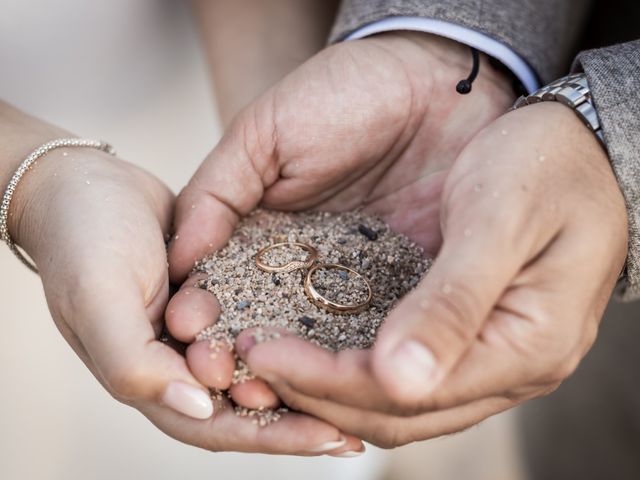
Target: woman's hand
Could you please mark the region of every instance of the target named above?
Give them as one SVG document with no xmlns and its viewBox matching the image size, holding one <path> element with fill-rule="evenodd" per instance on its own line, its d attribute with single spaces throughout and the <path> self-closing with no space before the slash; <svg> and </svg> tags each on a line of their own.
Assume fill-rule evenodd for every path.
<svg viewBox="0 0 640 480">
<path fill-rule="evenodd" d="M 327 210 L 347 210 L 362 206 L 381 215 L 394 229 L 406 233 L 435 255 L 441 243 L 439 210 L 443 181 L 456 156 L 475 133 L 501 114 L 514 99 L 509 80 L 482 59 L 481 74 L 474 84 L 472 95 L 462 96 L 455 92 L 457 81 L 468 76 L 472 61 L 468 47 L 427 34 L 395 33 L 332 46 L 312 58 L 242 111 L 177 199 L 176 234 L 170 248 L 170 271 L 174 282 L 183 281 L 197 259 L 224 246 L 240 217 L 260 204 L 282 210 L 322 209 Z M 170 303 L 167 316 L 168 327 L 175 337 L 188 343 L 219 314 L 219 305 L 206 291 L 196 295 L 177 294 Z M 189 364 L 196 377 L 207 386 L 229 388 L 234 363 L 229 353 L 212 359 L 205 343 L 196 343 L 188 349 Z M 249 407 L 277 405 L 278 399 L 262 381 L 256 380 L 231 387 L 235 401 Z M 194 315 L 195 308 L 209 313 L 206 317 Z"/>
<path fill-rule="evenodd" d="M 11 206 L 10 233 L 35 261 L 40 272 L 48 304 L 56 325 L 70 345 L 108 392 L 118 400 L 137 408 L 162 430 L 181 441 L 212 450 L 231 450 L 276 453 L 320 454 L 362 449 L 359 441 L 349 437 L 342 441 L 340 431 L 324 422 L 302 415 L 285 415 L 281 421 L 267 428 L 261 428 L 235 415 L 226 402 L 212 403 L 208 390 L 191 374 L 183 357 L 157 339 L 162 326 L 169 286 L 164 238 L 170 227 L 174 196 L 157 178 L 130 164 L 93 149 L 56 149 L 41 159 L 19 184 Z M 47 126 L 35 128 L 41 135 L 24 134 L 29 149 L 55 137 L 68 137 L 67 133 Z M 27 125 L 35 120 L 19 119 Z"/>
<path fill-rule="evenodd" d="M 624 201 L 605 153 L 593 135 L 566 106 L 544 102 L 506 114 L 478 134 L 459 155 L 445 183 L 440 208 L 443 243 L 433 267 L 422 283 L 389 314 L 372 351 L 346 351 L 334 355 L 292 336 L 254 347 L 251 335 L 242 334 L 236 347 L 254 373 L 266 379 L 286 403 L 331 422 L 344 430 L 381 446 L 391 447 L 460 430 L 522 402 L 553 391 L 575 369 L 596 338 L 598 325 L 627 255 L 627 216 Z"/>
</svg>

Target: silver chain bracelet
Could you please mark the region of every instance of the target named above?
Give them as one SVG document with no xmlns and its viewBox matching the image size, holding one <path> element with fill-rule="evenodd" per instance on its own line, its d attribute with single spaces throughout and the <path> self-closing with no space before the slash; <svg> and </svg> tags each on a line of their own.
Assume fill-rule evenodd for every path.
<svg viewBox="0 0 640 480">
<path fill-rule="evenodd" d="M 32 152 L 20 165 L 13 175 L 4 193 L 0 207 L 0 240 L 5 241 L 10 249 L 22 263 L 35 273 L 39 273 L 35 264 L 26 257 L 12 240 L 8 230 L 8 224 L 9 210 L 16 187 L 24 175 L 36 162 L 39 159 L 54 149 L 70 147 L 93 148 L 106 152 L 114 156 L 115 152 L 111 145 L 102 141 L 87 139 L 70 138 L 68 139 L 58 139 L 50 141 L 42 145 Z"/>
</svg>

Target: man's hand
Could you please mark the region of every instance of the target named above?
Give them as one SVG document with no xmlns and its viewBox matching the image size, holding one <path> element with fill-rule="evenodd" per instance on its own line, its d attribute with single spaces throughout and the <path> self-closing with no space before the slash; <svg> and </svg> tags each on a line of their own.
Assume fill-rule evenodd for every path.
<svg viewBox="0 0 640 480">
<path fill-rule="evenodd" d="M 388 447 L 457 431 L 531 398 L 552 392 L 576 367 L 595 339 L 599 322 L 625 260 L 627 248 L 626 207 L 606 155 L 591 132 L 562 104 L 544 103 L 508 113 L 478 134 L 461 152 L 446 181 L 440 207 L 443 243 L 432 270 L 415 290 L 405 297 L 387 319 L 373 350 L 329 353 L 292 336 L 254 347 L 251 336 L 242 334 L 236 346 L 253 371 L 268 381 L 285 403 L 324 419 L 365 440 Z"/>
<path fill-rule="evenodd" d="M 440 202 L 443 180 L 454 159 L 476 132 L 500 115 L 514 99 L 509 80 L 482 59 L 481 73 L 470 96 L 460 96 L 454 89 L 459 80 L 468 76 L 472 64 L 469 49 L 455 42 L 425 34 L 385 34 L 359 41 L 342 43 L 319 53 L 243 110 L 178 198 L 175 236 L 169 251 L 171 279 L 182 282 L 196 260 L 225 245 L 239 219 L 260 204 L 280 210 L 322 209 L 327 210 L 347 210 L 362 206 L 382 216 L 394 229 L 406 233 L 434 255 L 441 245 Z M 166 314 L 169 329 L 176 338 L 188 342 L 219 313 L 219 305 L 204 292 L 197 296 L 175 295 Z M 212 361 L 205 345 L 197 343 L 188 348 L 189 367 L 203 384 L 219 388 L 229 388 L 233 366 L 230 355 L 219 355 Z M 258 380 L 232 387 L 234 399 L 247 406 L 272 406 L 279 401 L 262 381 Z M 210 314 L 198 317 L 193 314 L 196 304 Z"/>
<path fill-rule="evenodd" d="M 35 259 L 41 275 L 49 307 L 57 326 L 67 341 L 99 381 L 117 400 L 135 407 L 166 433 L 184 442 L 212 450 L 230 450 L 311 455 L 361 449 L 361 442 L 351 437 L 341 439 L 341 432 L 324 422 L 304 415 L 288 414 L 276 424 L 265 429 L 236 416 L 227 402 L 217 402 L 214 409 L 208 390 L 190 372 L 184 357 L 158 340 L 168 295 L 168 277 L 164 236 L 168 232 L 175 197 L 159 180 L 132 165 L 95 150 L 70 148 L 51 151 L 26 175 L 17 188 L 11 208 L 10 231 L 13 237 Z M 68 135 L 48 128 L 41 136 L 45 139 Z"/>
</svg>

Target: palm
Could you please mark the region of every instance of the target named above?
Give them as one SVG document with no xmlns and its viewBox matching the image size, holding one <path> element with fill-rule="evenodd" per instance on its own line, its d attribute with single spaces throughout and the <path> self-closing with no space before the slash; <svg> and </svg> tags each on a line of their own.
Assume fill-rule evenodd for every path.
<svg viewBox="0 0 640 480">
<path fill-rule="evenodd" d="M 380 215 L 395 229 L 408 235 L 431 253 L 436 253 L 440 243 L 439 199 L 446 172 L 463 147 L 476 132 L 504 111 L 509 95 L 492 85 L 481 85 L 475 95 L 462 97 L 452 88 L 461 75 L 458 67 L 438 63 L 438 59 L 424 55 L 422 67 L 417 68 L 408 63 L 415 54 L 424 54 L 420 45 L 405 38 L 390 40 L 399 43 L 392 49 L 387 47 L 388 38 L 346 44 L 317 56 L 283 81 L 252 106 L 256 131 L 271 133 L 269 148 L 279 162 L 279 176 L 265 190 L 262 203 L 272 208 L 290 210 L 313 208 L 329 210 L 347 210 L 362 206 Z M 440 76 L 429 73 L 436 66 L 440 69 Z M 406 49 L 398 53 L 399 46 Z"/>
<path fill-rule="evenodd" d="M 393 228 L 407 234 L 433 254 L 440 246 L 439 198 L 445 174 L 462 148 L 475 133 L 506 110 L 513 96 L 507 79 L 485 64 L 470 96 L 463 97 L 455 92 L 456 82 L 467 76 L 471 63 L 468 50 L 454 42 L 425 34 L 395 33 L 337 45 L 317 54 L 242 111 L 178 198 L 175 223 L 180 241 L 173 243 L 169 251 L 171 280 L 182 281 L 198 259 L 226 244 L 240 216 L 247 214 L 259 204 L 284 211 L 317 208 L 336 210 L 363 207 L 381 215 Z"/>
</svg>

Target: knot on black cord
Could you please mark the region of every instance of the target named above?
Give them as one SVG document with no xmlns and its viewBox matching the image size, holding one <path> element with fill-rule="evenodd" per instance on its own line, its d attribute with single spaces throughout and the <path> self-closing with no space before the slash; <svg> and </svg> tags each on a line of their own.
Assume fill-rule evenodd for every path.
<svg viewBox="0 0 640 480">
<path fill-rule="evenodd" d="M 462 94 L 467 94 L 471 92 L 472 88 L 472 84 L 470 80 L 466 79 L 459 81 L 457 85 L 456 84 L 456 89 L 457 93 Z"/>
</svg>

